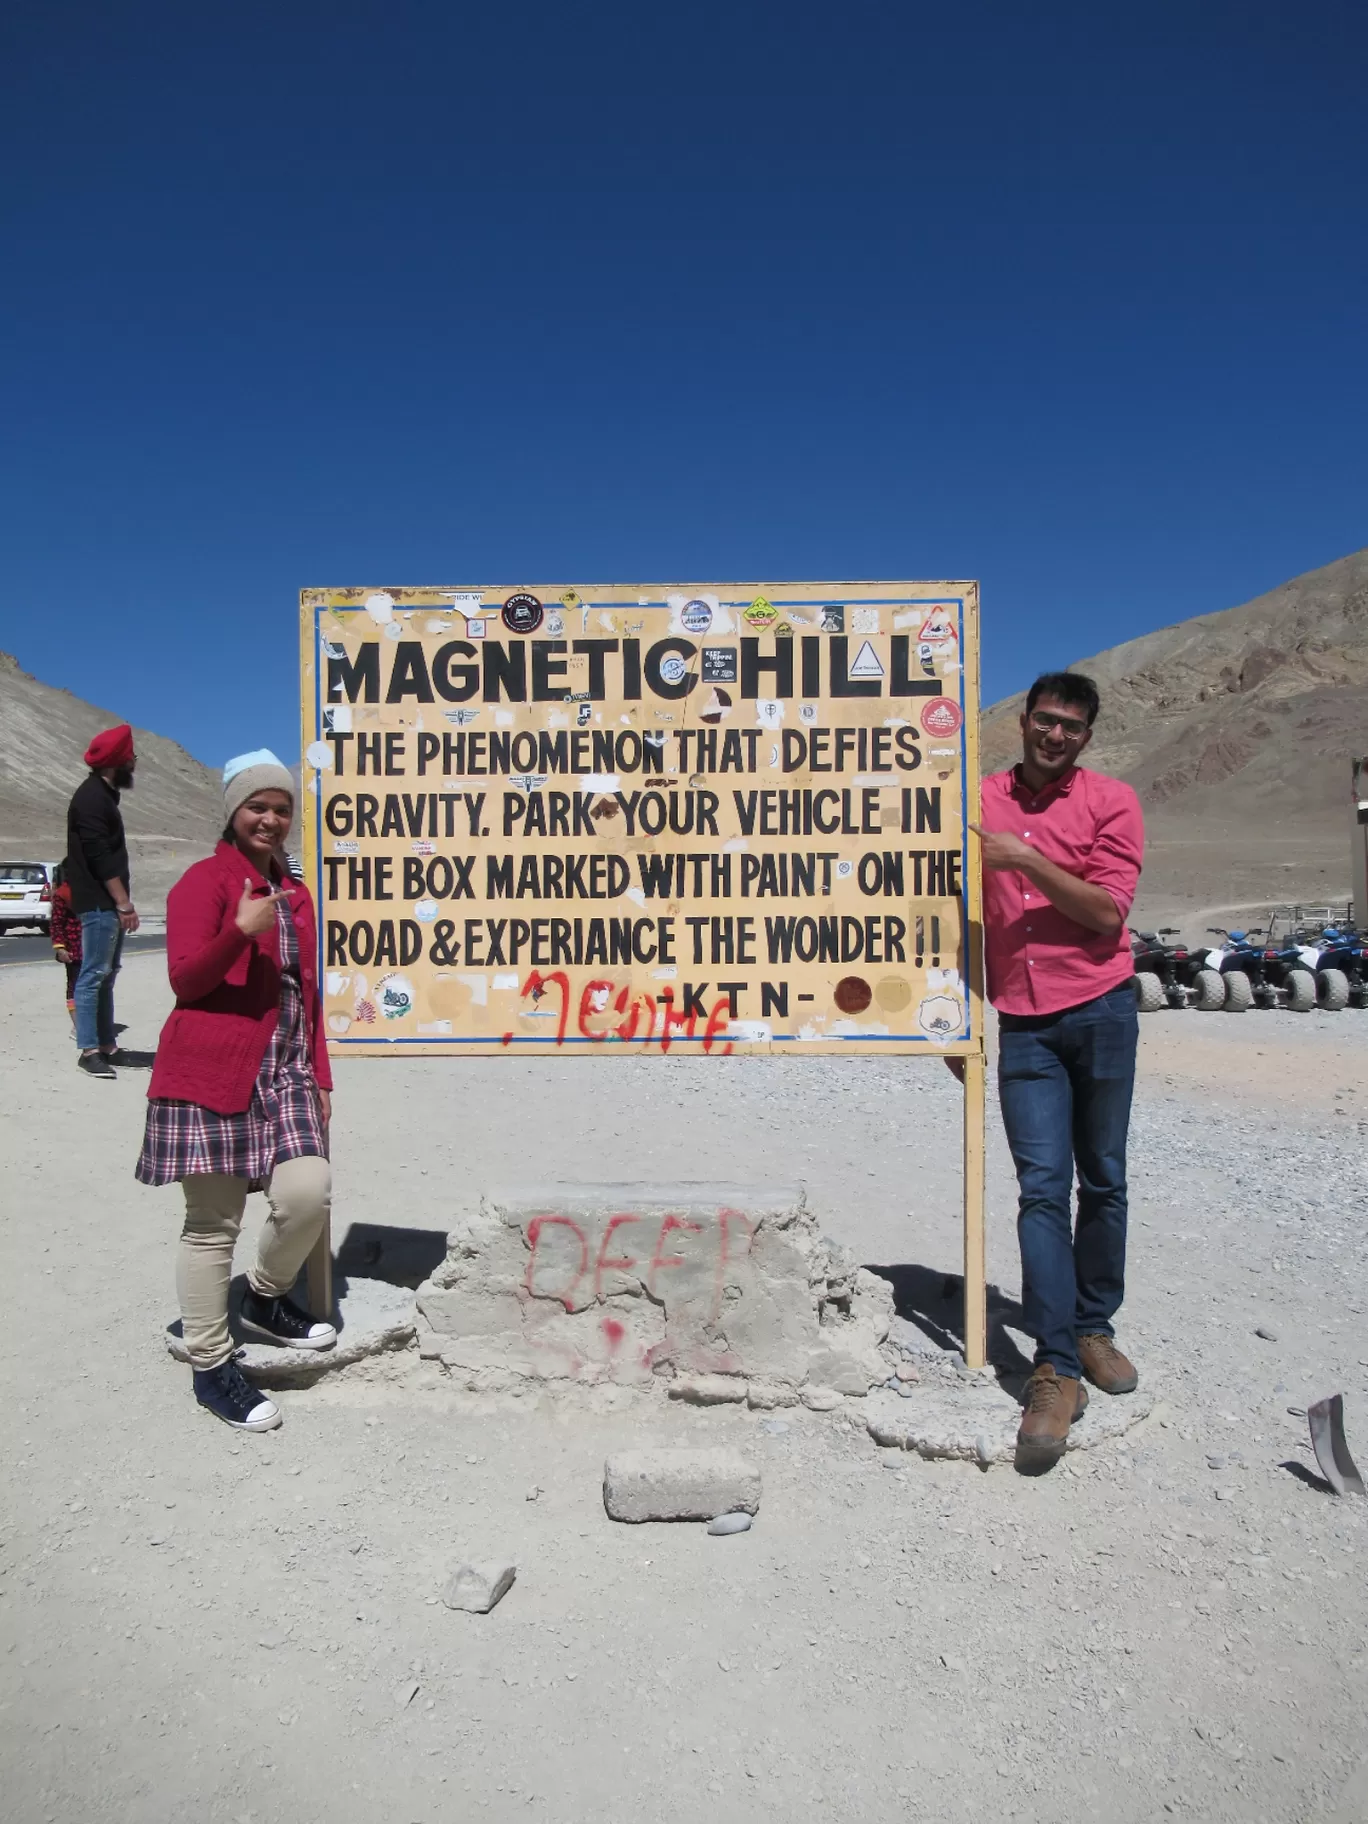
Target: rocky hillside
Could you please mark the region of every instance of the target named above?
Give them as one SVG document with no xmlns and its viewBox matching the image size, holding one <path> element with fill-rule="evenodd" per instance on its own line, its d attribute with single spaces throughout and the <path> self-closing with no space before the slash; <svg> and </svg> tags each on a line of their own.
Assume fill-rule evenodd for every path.
<svg viewBox="0 0 1368 1824">
<path fill-rule="evenodd" d="M 60 859 L 65 850 L 66 804 L 86 772 L 82 756 L 93 734 L 123 719 L 26 674 L 11 655 L 0 651 L 0 844 L 8 858 Z M 171 740 L 142 729 L 135 730 L 138 765 L 136 788 L 124 796 L 123 807 L 133 863 L 135 896 L 144 910 L 153 911 L 183 867 L 211 849 L 222 816 L 218 777 Z"/>
<path fill-rule="evenodd" d="M 1073 662 L 1100 683 L 1104 705 L 1087 763 L 1127 779 L 1141 795 L 1160 868 L 1167 848 L 1174 866 L 1204 867 L 1224 856 L 1250 899 L 1335 895 L 1348 877 L 1348 756 L 1368 753 L 1368 549 L 1306 574 L 1239 607 L 1191 619 Z M 1020 755 L 1017 720 L 1025 698 L 1016 695 L 984 712 L 984 768 L 1001 767 Z M 1219 880 L 1192 893 L 1220 900 Z"/>
</svg>

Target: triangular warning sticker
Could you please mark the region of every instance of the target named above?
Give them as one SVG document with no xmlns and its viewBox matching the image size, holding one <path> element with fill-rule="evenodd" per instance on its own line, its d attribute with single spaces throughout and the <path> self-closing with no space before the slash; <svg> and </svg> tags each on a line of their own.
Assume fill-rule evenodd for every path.
<svg viewBox="0 0 1368 1824">
<path fill-rule="evenodd" d="M 920 641 L 931 643 L 943 643 L 958 640 L 955 626 L 947 616 L 934 612 L 923 622 L 919 636 Z"/>
<path fill-rule="evenodd" d="M 848 676 L 853 679 L 883 678 L 884 669 L 869 641 L 865 639 L 848 671 Z"/>
</svg>

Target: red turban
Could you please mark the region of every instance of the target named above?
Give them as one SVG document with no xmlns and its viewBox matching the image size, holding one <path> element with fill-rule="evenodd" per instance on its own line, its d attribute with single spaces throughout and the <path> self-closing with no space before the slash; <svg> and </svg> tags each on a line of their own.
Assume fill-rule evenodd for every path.
<svg viewBox="0 0 1368 1824">
<path fill-rule="evenodd" d="M 85 763 L 94 770 L 129 765 L 134 759 L 133 731 L 128 724 L 121 724 L 98 734 L 93 738 L 84 755 Z"/>
</svg>

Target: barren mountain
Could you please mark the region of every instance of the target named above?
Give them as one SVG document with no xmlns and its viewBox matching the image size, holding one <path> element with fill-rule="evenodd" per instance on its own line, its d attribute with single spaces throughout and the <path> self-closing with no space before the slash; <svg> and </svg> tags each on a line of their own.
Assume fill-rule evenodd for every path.
<svg viewBox="0 0 1368 1824">
<path fill-rule="evenodd" d="M 10 654 L 0 652 L 0 843 L 5 859 L 58 860 L 65 852 L 67 803 L 86 772 L 82 756 L 93 734 L 124 719 L 32 678 Z M 130 841 L 134 896 L 143 912 L 159 911 L 170 885 L 187 864 L 210 851 L 221 823 L 221 789 L 216 775 L 168 738 L 140 729 L 134 731 L 138 762 L 135 788 L 123 795 L 122 808 Z"/>
<path fill-rule="evenodd" d="M 1274 901 L 1347 898 L 1349 870 L 1349 756 L 1368 753 L 1368 548 L 1297 578 L 1241 606 L 1187 620 L 1073 663 L 1098 681 L 1104 705 L 1086 763 L 1128 780 L 1141 796 L 1151 840 L 1139 911 L 1147 918 L 1190 909 L 1255 909 Z M 984 712 L 984 769 L 1000 768 L 1020 756 L 1017 722 L 1025 697 L 1018 694 Z"/>
</svg>

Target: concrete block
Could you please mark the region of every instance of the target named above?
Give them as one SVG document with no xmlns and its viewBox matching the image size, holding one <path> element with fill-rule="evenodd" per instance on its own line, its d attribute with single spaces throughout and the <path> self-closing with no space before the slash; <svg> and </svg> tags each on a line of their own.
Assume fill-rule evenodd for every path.
<svg viewBox="0 0 1368 1824">
<path fill-rule="evenodd" d="M 516 1565 L 505 1560 L 462 1564 L 455 1572 L 443 1594 L 443 1602 L 451 1609 L 477 1613 L 487 1613 L 498 1603 L 512 1585 L 516 1576 Z"/>
<path fill-rule="evenodd" d="M 708 1403 L 743 1398 L 720 1384 L 811 1382 L 859 1395 L 888 1377 L 880 1349 L 892 1316 L 892 1289 L 823 1237 L 799 1187 L 756 1189 L 724 1184 L 534 1186 L 493 1191 L 452 1232 L 448 1257 L 416 1293 L 421 1324 L 441 1337 L 440 1360 L 460 1378 L 495 1367 L 529 1380 L 649 1385 L 657 1374 L 678 1388 L 677 1397 Z"/>
<path fill-rule="evenodd" d="M 627 1522 L 710 1519 L 727 1512 L 757 1513 L 762 1487 L 758 1467 L 731 1450 L 658 1448 L 619 1452 L 605 1462 L 603 1489 L 605 1508 L 611 1518 Z"/>
</svg>

